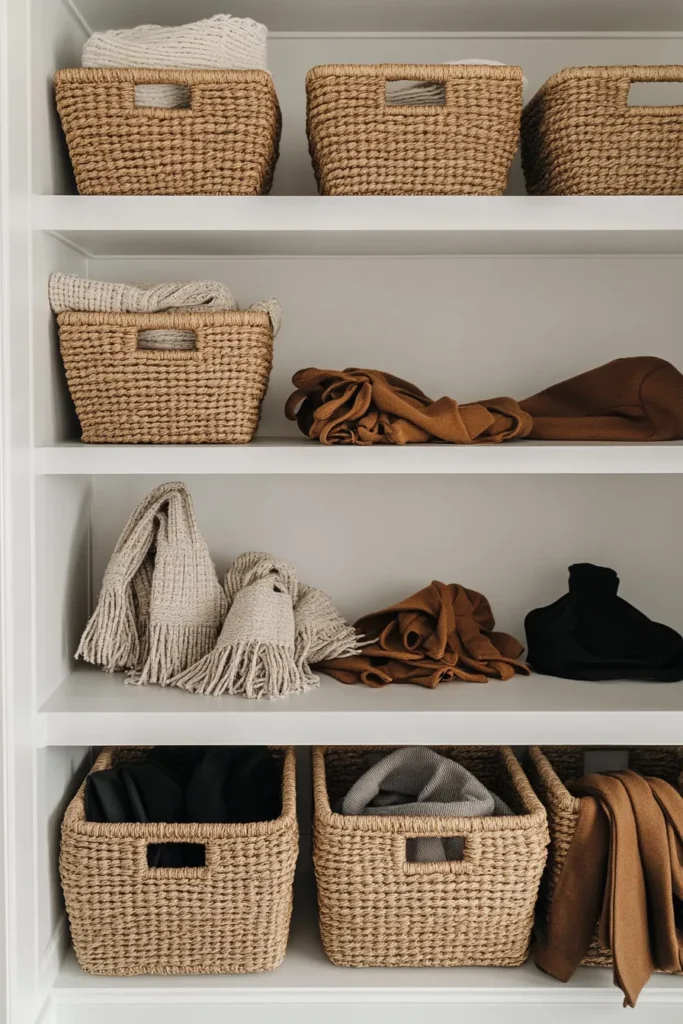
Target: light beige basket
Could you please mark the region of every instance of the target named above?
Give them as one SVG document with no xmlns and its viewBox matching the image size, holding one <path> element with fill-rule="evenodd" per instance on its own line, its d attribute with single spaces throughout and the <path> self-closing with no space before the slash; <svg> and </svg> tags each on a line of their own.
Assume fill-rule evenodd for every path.
<svg viewBox="0 0 683 1024">
<path fill-rule="evenodd" d="M 329 65 L 316 67 L 307 73 L 307 126 L 310 152 L 320 192 L 326 195 L 499 195 L 504 191 L 512 158 L 518 145 L 522 99 L 522 73 L 519 67 L 494 67 L 483 65 Z M 386 82 L 399 80 L 444 83 L 445 106 L 393 105 L 386 101 Z"/>
<path fill-rule="evenodd" d="M 239 312 L 130 314 L 65 312 L 57 316 L 62 357 L 85 443 L 249 443 L 258 425 L 261 403 L 266 391 L 272 366 L 273 328 L 267 312 L 247 311 Z M 194 350 L 152 350 L 138 347 L 139 332 L 151 330 L 185 330 L 195 334 Z"/>
<path fill-rule="evenodd" d="M 582 799 L 571 795 L 564 784 L 584 775 L 584 756 L 586 751 L 611 749 L 603 747 L 529 747 L 529 776 L 547 811 L 550 836 L 548 863 L 541 889 L 540 911 L 542 919 L 547 917 L 553 893 L 574 835 Z M 628 753 L 628 764 L 631 769 L 642 774 L 660 777 L 678 788 L 683 786 L 683 747 L 662 746 L 658 747 L 617 748 Z M 611 967 L 612 963 L 611 953 L 599 943 L 596 935 L 582 964 L 586 966 Z"/>
<path fill-rule="evenodd" d="M 683 65 L 669 66 L 621 66 L 568 68 L 552 76 L 525 107 L 522 119 L 522 159 L 528 193 L 535 195 L 683 195 L 683 106 L 628 106 L 630 84 L 637 82 L 683 82 Z"/>
<path fill-rule="evenodd" d="M 259 195 L 269 191 L 278 154 L 281 121 L 279 106 L 270 74 L 259 70 L 190 70 L 77 68 L 62 70 L 55 75 L 56 101 L 80 194 L 105 195 Z M 135 85 L 172 84 L 190 86 L 190 107 L 183 108 L 136 107 Z"/>
<path fill-rule="evenodd" d="M 242 824 L 121 824 L 93 823 L 85 820 L 84 783 L 67 809 L 62 826 L 60 872 L 75 951 L 82 969 L 95 975 L 248 973 L 274 969 L 284 959 L 287 944 L 298 839 L 295 799 L 295 756 L 293 748 L 282 750 L 282 814 L 276 821 Z M 150 868 L 147 864 L 147 845 L 164 842 L 205 844 L 206 867 Z M 145 748 L 109 748 L 100 753 L 92 771 L 98 771 L 144 757 Z"/>
<path fill-rule="evenodd" d="M 539 883 L 545 862 L 548 833 L 545 813 L 511 748 L 439 747 L 433 748 L 465 765 L 484 785 L 496 792 L 515 811 L 515 816 L 452 819 L 392 816 L 343 816 L 330 810 L 370 765 L 372 757 L 395 747 L 327 747 L 312 751 L 315 809 L 314 853 L 321 935 L 326 954 L 334 963 L 345 966 L 404 966 L 519 965 L 526 959 Z M 460 862 L 416 863 L 406 861 L 406 840 L 415 836 L 464 837 L 464 856 Z"/>
</svg>

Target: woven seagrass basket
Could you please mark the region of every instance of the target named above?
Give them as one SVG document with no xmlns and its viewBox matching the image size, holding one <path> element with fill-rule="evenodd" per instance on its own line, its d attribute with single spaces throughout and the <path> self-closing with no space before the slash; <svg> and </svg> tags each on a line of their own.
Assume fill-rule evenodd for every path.
<svg viewBox="0 0 683 1024">
<path fill-rule="evenodd" d="M 552 76 L 525 107 L 522 118 L 522 160 L 528 193 L 534 195 L 683 195 L 683 106 L 628 106 L 630 84 L 637 82 L 683 82 L 683 65 L 669 66 L 621 66 L 568 68 Z"/>
<path fill-rule="evenodd" d="M 571 795 L 564 784 L 584 775 L 584 756 L 587 751 L 610 749 L 603 747 L 578 747 L 550 746 L 529 748 L 529 776 L 547 811 L 550 839 L 547 867 L 542 884 L 539 905 L 541 920 L 547 917 L 553 892 L 573 838 L 582 800 Z M 628 754 L 628 767 L 637 772 L 662 778 L 677 788 L 683 787 L 683 747 L 660 746 L 656 747 L 618 748 Z M 584 966 L 611 967 L 613 962 L 610 952 L 599 943 L 596 935 L 583 962 Z"/>
<path fill-rule="evenodd" d="M 65 312 L 57 316 L 61 352 L 71 393 L 81 425 L 84 443 L 249 443 L 258 425 L 261 403 L 267 389 L 272 364 L 273 330 L 268 313 L 248 310 L 241 312 L 132 314 Z M 188 350 L 151 350 L 138 347 L 139 333 L 152 330 L 194 332 L 195 348 Z"/>
<path fill-rule="evenodd" d="M 527 957 L 538 887 L 545 862 L 548 837 L 546 814 L 510 748 L 438 747 L 433 748 L 461 763 L 508 804 L 515 815 L 483 818 L 432 818 L 392 816 L 343 816 L 330 810 L 378 756 L 394 747 L 318 747 L 312 752 L 315 808 L 314 853 L 322 943 L 331 961 L 342 966 L 409 966 L 520 965 Z M 406 840 L 419 836 L 463 837 L 463 860 L 449 862 L 415 863 L 407 861 Z"/>
<path fill-rule="evenodd" d="M 512 159 L 518 145 L 522 99 L 522 73 L 519 67 L 384 64 L 380 65 L 329 65 L 312 68 L 307 75 L 307 126 L 310 152 L 320 193 L 327 195 L 498 195 L 504 192 Z M 386 82 L 403 80 L 444 83 L 445 105 L 396 105 L 386 102 Z"/>
<path fill-rule="evenodd" d="M 285 956 L 292 905 L 293 878 L 299 845 L 295 801 L 295 754 L 293 748 L 282 750 L 282 814 L 275 821 L 241 824 L 114 824 L 85 821 L 84 783 L 67 809 L 62 826 L 60 872 L 75 952 L 82 969 L 94 975 L 245 973 L 275 969 Z M 150 868 L 147 862 L 147 845 L 167 842 L 204 844 L 205 867 Z M 145 748 L 108 748 L 101 753 L 92 770 L 98 771 L 144 757 Z"/>
<path fill-rule="evenodd" d="M 55 76 L 56 101 L 80 194 L 98 195 L 260 195 L 269 191 L 278 154 L 281 120 L 277 98 L 270 74 L 259 70 L 189 70 L 77 68 L 59 71 Z M 138 107 L 135 103 L 135 85 L 174 84 L 190 87 L 190 105 L 185 108 Z"/>
</svg>

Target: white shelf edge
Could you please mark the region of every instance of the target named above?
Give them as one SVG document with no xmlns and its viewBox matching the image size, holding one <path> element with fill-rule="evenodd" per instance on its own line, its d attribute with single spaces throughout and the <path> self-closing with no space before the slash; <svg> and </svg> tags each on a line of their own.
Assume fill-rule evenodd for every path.
<svg viewBox="0 0 683 1024">
<path fill-rule="evenodd" d="M 224 446 L 202 445 L 90 445 L 72 442 L 34 449 L 33 466 L 35 475 L 177 474 L 566 474 L 683 474 L 683 442 L 652 444 L 555 444 L 529 441 L 467 446 L 427 444 L 423 445 L 359 447 L 353 446 L 325 446 L 302 439 L 259 439 L 248 445 Z"/>
</svg>

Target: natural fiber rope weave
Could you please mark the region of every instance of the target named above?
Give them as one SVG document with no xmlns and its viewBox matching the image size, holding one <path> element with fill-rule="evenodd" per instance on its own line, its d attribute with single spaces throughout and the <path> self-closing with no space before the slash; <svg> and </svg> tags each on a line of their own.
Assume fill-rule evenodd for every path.
<svg viewBox="0 0 683 1024">
<path fill-rule="evenodd" d="M 525 107 L 522 118 L 522 159 L 528 193 L 535 195 L 683 195 L 683 106 L 628 106 L 629 87 L 635 82 L 683 82 L 683 65 L 665 66 L 625 66 L 568 68 L 551 77 Z"/>
<path fill-rule="evenodd" d="M 63 313 L 58 316 L 60 347 L 70 390 L 83 431 L 82 441 L 94 443 L 249 443 L 258 425 L 261 403 L 268 385 L 273 353 L 273 329 L 268 313 L 253 311 L 236 312 L 135 314 L 113 313 Z M 140 331 L 158 330 L 193 331 L 197 341 L 195 350 L 154 350 L 138 348 Z"/>
<path fill-rule="evenodd" d="M 82 969 L 95 975 L 244 973 L 271 970 L 283 961 L 287 945 L 298 840 L 295 799 L 295 755 L 292 747 L 282 753 L 282 815 L 275 821 L 244 824 L 109 824 L 86 822 L 84 804 L 85 783 L 67 809 L 62 826 L 60 872 L 75 951 Z M 198 868 L 148 868 L 147 844 L 165 842 L 206 844 L 206 866 Z M 140 760 L 145 748 L 108 749 L 101 752 L 92 771 L 104 770 L 124 760 Z"/>
<path fill-rule="evenodd" d="M 547 811 L 550 839 L 547 867 L 542 884 L 540 906 L 543 917 L 547 916 L 555 887 L 574 835 L 582 800 L 571 795 L 564 784 L 584 776 L 584 752 L 592 749 L 605 750 L 605 747 L 529 747 L 529 776 Z M 661 746 L 654 747 L 618 748 L 628 750 L 630 768 L 639 773 L 662 778 L 677 788 L 683 787 L 683 747 Z M 599 943 L 596 935 L 587 955 L 582 962 L 584 966 L 611 967 L 613 962 L 610 952 Z"/>
<path fill-rule="evenodd" d="M 55 75 L 57 108 L 63 125 L 79 194 L 116 195 L 257 195 L 269 192 L 277 158 L 281 124 L 278 101 L 270 74 L 259 70 L 177 70 L 121 68 L 65 69 Z M 189 85 L 191 96 L 189 108 L 136 107 L 135 85 L 163 83 Z"/>
<path fill-rule="evenodd" d="M 326 195 L 499 195 L 504 191 L 510 165 L 518 144 L 522 98 L 522 69 L 512 66 L 387 64 L 383 65 L 327 65 L 313 68 L 306 76 L 307 100 L 307 126 L 310 152 L 320 192 Z M 445 83 L 445 105 L 394 105 L 386 101 L 386 82 L 394 80 L 429 81 Z"/>
<path fill-rule="evenodd" d="M 545 812 L 510 748 L 437 747 L 433 749 L 460 762 L 488 788 L 495 791 L 514 812 L 513 816 L 444 818 L 385 816 L 342 816 L 330 810 L 366 770 L 372 756 L 395 747 L 318 747 L 313 750 L 313 775 L 315 810 L 314 853 L 322 941 L 328 958 L 342 966 L 408 966 L 519 965 L 526 959 L 539 883 L 545 862 L 548 835 Z M 406 863 L 406 838 L 421 836 L 465 837 L 464 860 L 455 862 Z"/>
</svg>

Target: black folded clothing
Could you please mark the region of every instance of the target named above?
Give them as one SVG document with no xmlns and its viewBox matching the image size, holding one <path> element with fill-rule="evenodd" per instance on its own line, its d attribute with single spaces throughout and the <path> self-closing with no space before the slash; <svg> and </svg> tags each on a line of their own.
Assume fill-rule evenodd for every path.
<svg viewBox="0 0 683 1024">
<path fill-rule="evenodd" d="M 531 611 L 525 619 L 529 663 L 536 672 L 579 680 L 631 679 L 667 682 L 683 680 L 683 637 L 670 627 L 653 621 L 618 596 L 619 578 L 614 570 L 584 563 L 569 566 L 569 593 L 550 605 Z"/>
<path fill-rule="evenodd" d="M 275 820 L 281 813 L 281 772 L 275 757 L 267 747 L 158 747 L 151 749 L 144 760 L 93 773 L 86 778 L 85 811 L 87 820 L 97 822 L 141 822 L 240 823 Z M 203 862 L 203 849 L 197 844 L 155 844 L 152 853 L 152 867 L 195 866 Z"/>
</svg>

